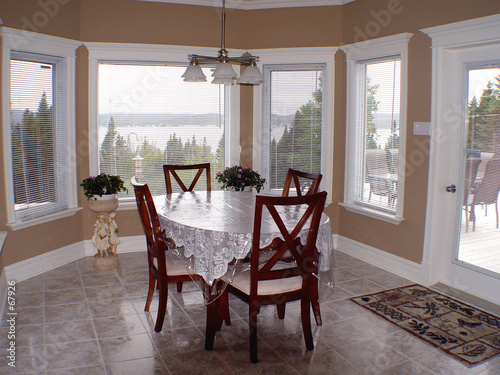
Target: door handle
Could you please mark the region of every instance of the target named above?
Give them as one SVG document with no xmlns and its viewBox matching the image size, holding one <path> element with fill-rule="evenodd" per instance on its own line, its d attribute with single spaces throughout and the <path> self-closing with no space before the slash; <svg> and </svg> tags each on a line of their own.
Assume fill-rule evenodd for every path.
<svg viewBox="0 0 500 375">
<path fill-rule="evenodd" d="M 453 193 L 457 192 L 456 191 L 456 187 L 453 183 L 452 185 L 450 185 L 445 188 L 446 192 Z"/>
</svg>

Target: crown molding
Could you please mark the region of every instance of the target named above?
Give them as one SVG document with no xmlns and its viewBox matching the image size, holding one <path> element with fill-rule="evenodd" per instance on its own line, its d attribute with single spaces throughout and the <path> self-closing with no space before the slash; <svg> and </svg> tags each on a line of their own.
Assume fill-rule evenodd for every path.
<svg viewBox="0 0 500 375">
<path fill-rule="evenodd" d="M 226 4 L 226 8 L 245 10 L 252 10 L 278 8 L 303 7 L 326 6 L 337 6 L 347 4 L 356 0 L 275 0 L 227 0 Z M 155 2 L 170 3 L 188 5 L 208 6 L 213 7 L 221 7 L 222 4 L 220 0 L 135 0 L 138 1 L 144 1 Z"/>
</svg>

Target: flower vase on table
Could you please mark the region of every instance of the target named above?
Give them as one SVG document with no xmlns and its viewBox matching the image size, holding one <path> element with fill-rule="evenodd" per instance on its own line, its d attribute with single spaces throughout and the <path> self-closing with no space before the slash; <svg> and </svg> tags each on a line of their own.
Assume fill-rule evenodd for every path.
<svg viewBox="0 0 500 375">
<path fill-rule="evenodd" d="M 103 174 L 96 176 L 92 176 L 84 180 L 81 185 L 84 189 L 84 193 L 88 198 L 88 208 L 97 215 L 94 224 L 94 233 L 92 237 L 92 241 L 98 252 L 94 256 L 94 268 L 99 269 L 114 269 L 118 264 L 117 247 L 120 242 L 117 235 L 118 231 L 118 227 L 115 220 L 116 214 L 115 212 L 118 207 L 118 199 L 116 195 L 120 190 L 128 191 L 123 185 L 123 181 L 117 176 Z"/>
<path fill-rule="evenodd" d="M 222 171 L 217 173 L 215 178 L 221 185 L 221 189 L 236 191 L 249 191 L 253 186 L 259 194 L 265 183 L 265 179 L 261 177 L 259 173 L 253 170 L 248 166 L 244 167 L 240 165 L 235 165 L 231 167 L 227 167 Z"/>
</svg>

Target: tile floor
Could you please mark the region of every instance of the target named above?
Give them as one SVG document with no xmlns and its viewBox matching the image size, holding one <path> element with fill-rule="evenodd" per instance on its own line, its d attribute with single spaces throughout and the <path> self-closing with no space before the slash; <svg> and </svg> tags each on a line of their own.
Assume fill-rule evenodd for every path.
<svg viewBox="0 0 500 375">
<path fill-rule="evenodd" d="M 370 374 L 454 374 L 500 374 L 500 358 L 494 358 L 487 363 L 470 369 L 348 300 L 350 296 L 367 293 L 410 283 L 409 281 L 339 252 L 336 253 L 336 290 L 321 303 L 323 323 L 320 327 L 314 324 L 315 351 L 305 352 L 297 303 L 288 303 L 285 320 L 278 320 L 274 306 L 262 308 L 259 318 L 259 364 L 249 364 L 247 318 L 247 305 L 236 299 L 230 299 L 232 326 L 223 326 L 217 337 L 213 352 L 204 351 L 205 310 L 201 294 L 193 284 L 185 284 L 183 293 L 172 292 L 169 298 L 166 318 L 162 333 L 154 333 L 155 310 L 149 313 L 143 311 L 147 286 L 147 272 L 145 252 L 120 254 L 120 267 L 110 271 L 93 270 L 92 257 L 85 258 L 17 284 L 16 369 L 7 366 L 8 328 L 5 315 L 0 326 L 0 374 L 76 374 L 80 375 L 113 374 L 337 374 L 345 375 Z"/>
</svg>

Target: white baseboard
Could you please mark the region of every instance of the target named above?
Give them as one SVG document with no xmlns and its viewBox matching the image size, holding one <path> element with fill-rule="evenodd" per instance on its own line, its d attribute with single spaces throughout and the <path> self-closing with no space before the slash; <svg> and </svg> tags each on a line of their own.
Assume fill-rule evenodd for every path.
<svg viewBox="0 0 500 375">
<path fill-rule="evenodd" d="M 13 280 L 19 282 L 25 280 L 77 260 L 86 256 L 92 256 L 97 252 L 91 240 L 85 240 L 39 255 L 5 267 L 6 280 Z M 145 251 L 145 237 L 141 235 L 139 236 L 120 237 L 121 242 L 118 246 L 118 254 L 123 253 L 141 251 Z"/>
<path fill-rule="evenodd" d="M 427 286 L 428 282 L 427 271 L 422 265 L 397 256 L 368 245 L 364 244 L 342 236 L 333 235 L 335 250 L 349 255 L 373 265 L 419 284 Z"/>
</svg>

